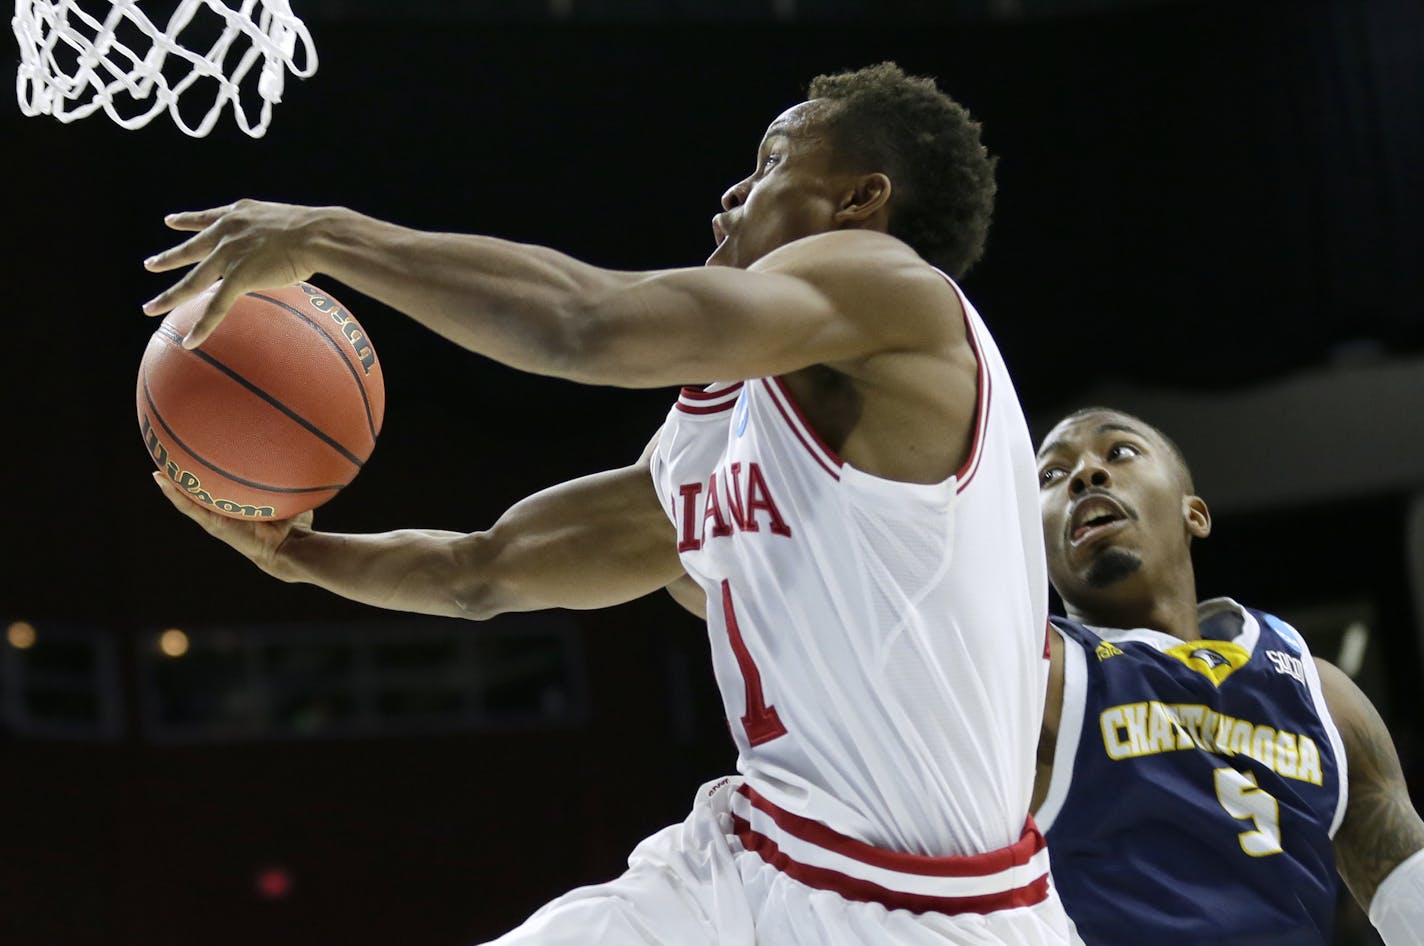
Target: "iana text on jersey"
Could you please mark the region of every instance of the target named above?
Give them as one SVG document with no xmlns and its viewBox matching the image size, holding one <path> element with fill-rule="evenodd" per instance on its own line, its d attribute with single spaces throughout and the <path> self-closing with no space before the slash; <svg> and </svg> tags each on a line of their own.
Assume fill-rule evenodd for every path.
<svg viewBox="0 0 1424 946">
<path fill-rule="evenodd" d="M 681 503 L 676 515 L 679 538 L 678 552 L 701 549 L 704 541 L 714 538 L 730 536 L 735 532 L 760 532 L 763 523 L 758 521 L 758 513 L 763 513 L 762 519 L 768 531 L 774 535 L 790 537 L 792 533 L 773 497 L 766 478 L 757 462 L 749 462 L 743 475 L 743 463 L 733 462 L 710 473 L 706 484 L 698 482 L 684 483 L 679 486 Z M 698 498 L 706 494 L 702 515 L 697 516 Z"/>
</svg>

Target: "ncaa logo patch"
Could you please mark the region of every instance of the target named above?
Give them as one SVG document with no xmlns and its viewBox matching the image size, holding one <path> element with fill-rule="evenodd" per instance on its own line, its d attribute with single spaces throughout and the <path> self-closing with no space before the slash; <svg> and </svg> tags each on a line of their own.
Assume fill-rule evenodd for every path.
<svg viewBox="0 0 1424 946">
<path fill-rule="evenodd" d="M 736 437 L 740 437 L 744 434 L 749 418 L 749 406 L 747 398 L 745 385 L 738 398 L 733 420 Z"/>
<path fill-rule="evenodd" d="M 1264 613 L 1263 615 L 1267 624 L 1281 637 L 1284 642 L 1298 654 L 1303 653 L 1305 646 L 1304 640 L 1296 629 L 1272 614 Z"/>
</svg>

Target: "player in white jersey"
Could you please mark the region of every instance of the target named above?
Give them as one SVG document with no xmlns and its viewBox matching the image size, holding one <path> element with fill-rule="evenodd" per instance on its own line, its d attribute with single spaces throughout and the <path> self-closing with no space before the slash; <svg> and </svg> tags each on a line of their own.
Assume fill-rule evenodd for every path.
<svg viewBox="0 0 1424 946">
<path fill-rule="evenodd" d="M 809 99 L 774 120 L 760 144 L 753 173 L 727 191 L 712 227 L 718 243 L 705 268 L 633 273 L 602 270 L 550 250 L 483 237 L 415 232 L 340 210 L 249 202 L 168 217 L 168 225 L 197 235 L 146 263 L 154 271 L 194 267 L 144 309 L 159 315 L 223 279 L 186 344 L 201 344 L 239 293 L 325 273 L 400 310 L 465 347 L 522 369 L 591 383 L 641 387 L 689 384 L 638 464 L 553 487 L 514 506 L 491 530 L 467 535 L 414 529 L 368 536 L 313 532 L 309 516 L 278 524 L 240 523 L 211 514 L 164 484 L 175 506 L 280 579 L 309 582 L 380 607 L 477 618 L 515 609 L 600 607 L 640 596 L 690 576 L 706 595 L 717 675 L 739 750 L 742 775 L 704 788 L 689 819 L 643 842 L 622 878 L 556 899 L 502 941 L 510 944 L 863 943 L 1046 944 L 1067 942 L 1068 923 L 1050 883 L 1043 839 L 1027 815 L 1044 688 L 1047 597 L 1032 446 L 1010 379 L 983 323 L 952 281 L 981 255 L 993 202 L 993 167 L 974 121 L 932 83 L 887 64 L 812 81 Z"/>
</svg>

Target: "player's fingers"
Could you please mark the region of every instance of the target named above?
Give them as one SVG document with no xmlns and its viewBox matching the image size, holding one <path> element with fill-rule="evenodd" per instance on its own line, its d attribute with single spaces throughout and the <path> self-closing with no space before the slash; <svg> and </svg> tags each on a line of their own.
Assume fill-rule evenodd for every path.
<svg viewBox="0 0 1424 946">
<path fill-rule="evenodd" d="M 189 518 L 194 520 L 207 529 L 217 520 L 222 520 L 221 516 L 203 508 L 183 494 L 182 490 L 160 471 L 154 471 L 152 475 L 154 480 L 159 486 L 162 492 L 179 511 Z"/>
<path fill-rule="evenodd" d="M 205 228 L 201 232 L 174 247 L 151 256 L 145 259 L 143 265 L 149 272 L 164 272 L 197 262 L 210 254 L 213 249 L 219 244 L 220 238 L 215 228 Z"/>
<path fill-rule="evenodd" d="M 236 208 L 236 202 L 221 207 L 204 210 L 172 213 L 164 216 L 164 223 L 171 229 L 183 231 L 200 231 L 206 228 L 219 219 Z"/>
<path fill-rule="evenodd" d="M 179 305 L 198 295 L 214 284 L 223 274 L 224 263 L 216 256 L 208 256 L 173 285 L 143 305 L 142 309 L 148 316 L 158 316 L 170 311 Z"/>
<path fill-rule="evenodd" d="M 183 347 L 190 350 L 199 347 L 217 327 L 236 301 L 244 292 L 239 271 L 235 270 L 221 280 L 204 307 L 204 311 L 182 342 Z"/>
</svg>

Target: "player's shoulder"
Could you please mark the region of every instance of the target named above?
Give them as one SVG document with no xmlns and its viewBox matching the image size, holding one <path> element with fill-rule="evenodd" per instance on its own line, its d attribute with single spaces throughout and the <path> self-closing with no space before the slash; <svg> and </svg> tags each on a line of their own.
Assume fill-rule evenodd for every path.
<svg viewBox="0 0 1424 946">
<path fill-rule="evenodd" d="M 1270 612 L 1248 606 L 1236 604 L 1237 608 L 1255 618 L 1259 625 L 1267 629 L 1297 656 L 1304 657 L 1309 656 L 1309 649 L 1302 634 L 1286 620 Z"/>
<path fill-rule="evenodd" d="M 1356 738 L 1356 734 L 1369 730 L 1372 719 L 1377 718 L 1377 712 L 1369 699 L 1349 675 L 1331 662 L 1319 657 L 1314 657 L 1313 662 L 1320 685 L 1320 693 L 1347 746 Z"/>
<path fill-rule="evenodd" d="M 751 269 L 799 278 L 833 301 L 839 309 L 878 321 L 893 311 L 898 323 L 914 322 L 948 328 L 956 335 L 962 333 L 963 302 L 951 280 L 900 239 L 878 231 L 849 229 L 808 236 L 782 246 L 756 262 Z"/>
<path fill-rule="evenodd" d="M 650 468 L 654 457 L 657 452 L 664 429 L 660 426 L 653 434 L 634 465 L 641 467 Z"/>
<path fill-rule="evenodd" d="M 843 229 L 807 236 L 790 242 L 768 253 L 749 267 L 754 270 L 802 275 L 828 275 L 849 272 L 869 273 L 877 270 L 879 277 L 903 278 L 907 275 L 928 277 L 939 273 L 905 242 L 884 232 L 862 229 Z"/>
<path fill-rule="evenodd" d="M 1079 645 L 1095 646 L 1102 638 L 1085 624 L 1057 615 L 1049 615 L 1049 626 L 1063 639 Z"/>
</svg>

